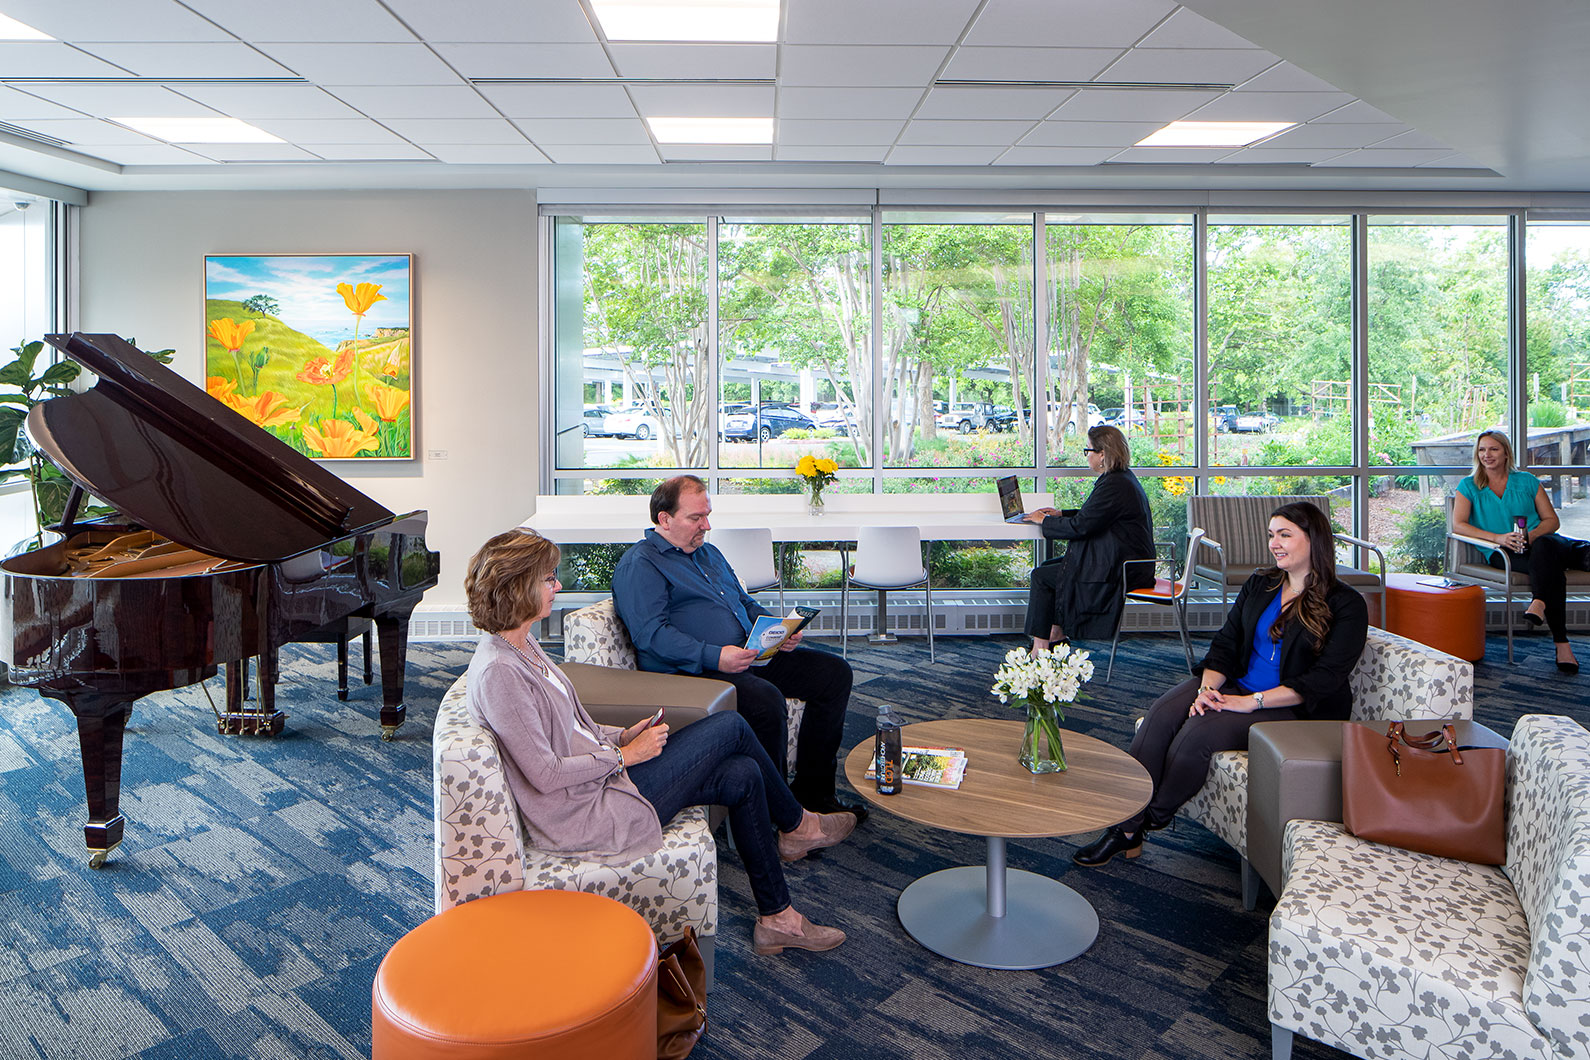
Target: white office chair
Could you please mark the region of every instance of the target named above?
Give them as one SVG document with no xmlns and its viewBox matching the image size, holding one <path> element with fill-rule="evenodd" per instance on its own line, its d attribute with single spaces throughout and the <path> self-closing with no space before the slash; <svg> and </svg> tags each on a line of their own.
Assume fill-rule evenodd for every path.
<svg viewBox="0 0 1590 1060">
<path fill-rule="evenodd" d="M 883 614 L 882 594 L 894 590 L 924 587 L 926 606 L 930 661 L 936 661 L 933 638 L 934 624 L 931 600 L 931 584 L 928 569 L 923 560 L 919 528 L 913 526 L 862 528 L 859 532 L 854 563 L 844 573 L 841 616 L 842 652 L 848 656 L 848 596 L 851 586 L 878 591 L 880 595 L 880 614 Z"/>
<path fill-rule="evenodd" d="M 721 551 L 748 593 L 752 594 L 776 587 L 779 591 L 779 615 L 784 613 L 784 587 L 781 575 L 776 566 L 771 530 L 767 528 L 715 528 L 710 533 L 710 542 Z"/>
</svg>

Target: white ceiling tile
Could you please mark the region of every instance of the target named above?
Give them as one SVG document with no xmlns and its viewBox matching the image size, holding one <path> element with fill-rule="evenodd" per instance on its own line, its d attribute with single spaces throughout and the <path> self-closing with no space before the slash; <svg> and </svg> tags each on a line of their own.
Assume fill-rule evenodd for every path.
<svg viewBox="0 0 1590 1060">
<path fill-rule="evenodd" d="M 1140 83 L 1191 83 L 1240 84 L 1276 63 L 1276 57 L 1263 50 L 1165 49 L 1133 48 L 1099 75 L 1100 80 Z"/>
<path fill-rule="evenodd" d="M 699 145 L 670 144 L 658 146 L 665 161 L 689 161 L 704 162 L 727 161 L 771 161 L 772 149 L 767 145 Z"/>
<path fill-rule="evenodd" d="M 130 77 L 128 72 L 64 43 L 44 41 L 0 41 L 0 79 L 37 78 Z"/>
<path fill-rule="evenodd" d="M 599 44 L 467 43 L 435 44 L 436 52 L 466 78 L 611 78 L 615 72 Z"/>
<path fill-rule="evenodd" d="M 288 84 L 283 85 L 261 84 L 201 84 L 180 86 L 180 94 L 212 107 L 225 114 L 248 121 L 260 119 L 332 119 L 357 117 L 357 112 L 335 97 L 315 86 Z"/>
<path fill-rule="evenodd" d="M 1095 0 L 990 0 L 966 37 L 966 44 L 985 45 L 1026 45 L 1037 39 L 1082 46 L 1108 46 L 1125 47 L 1134 44 L 1175 10 L 1176 4 L 1167 0 L 1111 0 L 1107 4 Z"/>
<path fill-rule="evenodd" d="M 289 142 L 307 145 L 319 145 L 326 144 L 355 144 L 366 145 L 399 144 L 404 142 L 403 138 L 373 121 L 360 118 L 346 119 L 260 119 L 252 122 L 258 127 Z"/>
<path fill-rule="evenodd" d="M 980 80 L 1089 81 L 1122 54 L 1120 49 L 1102 49 L 1058 47 L 962 47 L 956 49 L 941 77 L 945 80 Z"/>
<path fill-rule="evenodd" d="M 75 118 L 83 116 L 71 109 L 16 89 L 0 87 L 0 120 L 14 123 L 33 118 L 45 119 L 52 118 Z"/>
<path fill-rule="evenodd" d="M 420 44 L 387 43 L 359 44 L 325 43 L 271 43 L 259 45 L 260 50 L 306 79 L 324 86 L 373 85 L 391 84 L 395 81 L 407 85 L 457 85 L 462 79 L 427 47 Z"/>
<path fill-rule="evenodd" d="M 912 120 L 906 127 L 900 138 L 900 144 L 954 146 L 996 146 L 1007 147 L 1013 144 L 1032 128 L 1033 123 L 1028 121 L 970 121 Z"/>
<path fill-rule="evenodd" d="M 1226 155 L 1231 153 L 1230 148 L 1144 148 L 1132 147 L 1116 153 L 1109 159 L 1113 163 L 1193 164 L 1207 164 L 1216 162 Z"/>
<path fill-rule="evenodd" d="M 1449 149 L 1427 150 L 1384 150 L 1374 148 L 1349 152 L 1334 157 L 1321 164 L 1332 167 L 1389 167 L 1393 168 L 1412 167 L 1439 160 L 1451 154 Z"/>
<path fill-rule="evenodd" d="M 1005 165 L 1086 166 L 1096 165 L 1106 160 L 1120 148 L 1112 147 L 1042 147 L 1025 145 L 1013 147 L 998 158 L 996 164 Z"/>
<path fill-rule="evenodd" d="M 1041 123 L 1020 140 L 1019 145 L 1025 147 L 1112 148 L 1117 149 L 1131 146 L 1164 126 L 1162 122 L 1112 122 L 1046 121 Z"/>
<path fill-rule="evenodd" d="M 1282 61 L 1241 86 L 1244 90 L 1282 92 L 1300 91 L 1305 92 L 1334 92 L 1338 90 L 1331 84 L 1302 70 L 1289 62 Z"/>
<path fill-rule="evenodd" d="M 198 154 L 223 162 L 300 162 L 315 161 L 318 156 L 290 144 L 206 144 L 181 145 Z"/>
<path fill-rule="evenodd" d="M 642 117 L 674 116 L 683 117 L 719 116 L 724 117 L 768 117 L 773 115 L 774 89 L 769 86 L 694 85 L 639 85 L 628 88 Z"/>
<path fill-rule="evenodd" d="M 1355 101 L 1317 120 L 1324 122 L 1362 123 L 1387 122 L 1400 122 L 1400 120 L 1360 100 Z"/>
<path fill-rule="evenodd" d="M 1217 93 L 1173 90 L 1085 89 L 1077 92 L 1054 112 L 1052 118 L 1060 120 L 1101 121 L 1157 121 L 1163 123 L 1181 118 L 1191 111 L 1217 98 Z"/>
<path fill-rule="evenodd" d="M 474 89 L 463 86 L 349 86 L 335 89 L 333 94 L 364 114 L 377 120 L 431 118 L 487 118 L 500 116 Z"/>
<path fill-rule="evenodd" d="M 1362 147 L 1387 138 L 1388 134 L 1400 134 L 1407 127 L 1372 124 L 1354 124 L 1314 122 L 1281 133 L 1265 142 L 1264 146 L 1274 148 L 1333 148 L 1339 150 Z"/>
<path fill-rule="evenodd" d="M 599 119 L 540 118 L 536 119 L 517 119 L 514 123 L 522 132 L 539 146 L 545 148 L 551 145 L 644 145 L 649 148 L 651 140 L 645 123 L 636 118 Z"/>
<path fill-rule="evenodd" d="M 1247 148 L 1229 154 L 1220 160 L 1222 164 L 1314 164 L 1341 153 L 1338 149 L 1326 147 L 1308 148 L 1273 148 L 1266 146 Z"/>
<path fill-rule="evenodd" d="M 791 86 L 924 86 L 930 83 L 949 50 L 941 46 L 874 46 L 786 45 L 780 49 L 779 84 Z"/>
<path fill-rule="evenodd" d="M 612 164 L 657 164 L 660 160 L 655 150 L 649 145 L 548 145 L 544 152 L 557 164 L 599 165 Z"/>
<path fill-rule="evenodd" d="M 634 118 L 636 111 L 626 90 L 620 85 L 538 84 L 534 85 L 479 85 L 476 90 L 511 119 L 550 118 Z"/>
<path fill-rule="evenodd" d="M 421 148 L 407 143 L 400 142 L 393 144 L 313 144 L 310 149 L 322 158 L 331 161 L 381 161 L 432 160 L 433 156 Z"/>
<path fill-rule="evenodd" d="M 385 4 L 426 40 L 437 42 L 541 42 L 596 43 L 597 37 L 578 0 L 416 0 L 384 0 Z"/>
<path fill-rule="evenodd" d="M 188 42 L 176 43 L 138 42 L 134 43 L 93 43 L 80 45 L 84 50 L 133 72 L 142 78 L 220 78 L 291 77 L 294 73 L 248 45 L 235 42 Z"/>
<path fill-rule="evenodd" d="M 950 44 L 956 41 L 978 6 L 978 0 L 934 0 L 930 4 L 917 0 L 866 0 L 865 4 L 851 0 L 801 0 L 786 5 L 786 29 L 782 40 L 789 44 Z"/>
<path fill-rule="evenodd" d="M 160 86 L 144 84 L 35 84 L 28 87 L 29 92 L 85 113 L 108 116 L 216 116 L 212 109 Z"/>
<path fill-rule="evenodd" d="M 1188 120 L 1232 121 L 1236 120 L 1305 122 L 1315 119 L 1352 100 L 1351 96 L 1340 93 L 1281 92 L 1256 92 L 1243 89 L 1222 95 L 1206 106 L 1187 114 Z"/>
<path fill-rule="evenodd" d="M 777 46 L 773 44 L 687 44 L 665 43 L 620 43 L 607 46 L 618 75 L 627 78 L 676 78 L 685 73 L 696 78 L 771 79 L 777 74 Z"/>
<path fill-rule="evenodd" d="M 801 88 L 779 87 L 777 97 L 779 118 L 815 119 L 819 118 L 904 119 L 910 116 L 923 96 L 922 89 L 873 88 L 862 90 L 834 88 Z"/>
<path fill-rule="evenodd" d="M 262 4 L 254 0 L 183 0 L 184 4 L 215 22 L 243 40 L 255 42 L 286 42 L 339 41 L 359 43 L 415 41 L 415 36 L 376 0 L 280 0 Z"/>
<path fill-rule="evenodd" d="M 530 144 L 516 145 L 439 145 L 429 148 L 431 154 L 446 163 L 459 164 L 516 165 L 527 164 L 544 164 L 549 161 L 545 155 Z"/>
<path fill-rule="evenodd" d="M 1372 145 L 1375 150 L 1394 149 L 1419 149 L 1440 150 L 1446 152 L 1452 151 L 1450 145 L 1434 137 L 1415 130 L 1412 130 L 1376 141 Z"/>
<path fill-rule="evenodd" d="M 228 34 L 179 4 L 164 0 L 6 0 L 4 7 L 6 15 L 62 41 L 185 41 L 228 40 Z"/>
<path fill-rule="evenodd" d="M 883 147 L 893 145 L 904 124 L 897 120 L 834 119 L 826 120 L 780 119 L 777 125 L 776 141 L 782 146 L 848 146 L 869 145 Z"/>
<path fill-rule="evenodd" d="M 445 144 L 503 145 L 523 145 L 526 141 L 525 136 L 507 120 L 498 119 L 389 119 L 383 124 L 404 138 L 427 147 Z"/>
<path fill-rule="evenodd" d="M 1046 116 L 1071 95 L 1071 90 L 1031 88 L 970 88 L 938 87 L 932 89 L 916 115 L 917 119 L 979 119 L 992 117 L 1036 120 Z"/>
<path fill-rule="evenodd" d="M 112 145 L 123 144 L 154 145 L 160 141 L 117 125 L 91 118 L 77 117 L 70 119 L 52 119 L 20 121 L 15 123 L 21 127 L 74 144 L 87 145 Z"/>
<path fill-rule="evenodd" d="M 1184 7 L 1180 7 L 1144 39 L 1143 46 L 1155 48 L 1237 48 L 1253 47 L 1252 43 L 1222 26 Z"/>
<path fill-rule="evenodd" d="M 127 166 L 154 165 L 215 165 L 214 161 L 182 148 L 166 144 L 153 143 L 145 145 L 100 145 L 77 148 L 82 153 Z"/>
<path fill-rule="evenodd" d="M 978 166 L 991 164 L 1004 150 L 998 147 L 970 147 L 922 146 L 896 146 L 885 159 L 887 165 L 917 165 Z"/>
<path fill-rule="evenodd" d="M 882 162 L 887 152 L 887 147 L 870 147 L 850 145 L 839 146 L 833 145 L 780 145 L 774 150 L 777 161 L 796 162 L 877 163 Z"/>
<path fill-rule="evenodd" d="M 1490 171 L 1490 167 L 1468 156 L 1454 153 L 1427 163 L 1421 163 L 1417 168 L 1425 169 L 1434 168 L 1469 168 Z"/>
</svg>

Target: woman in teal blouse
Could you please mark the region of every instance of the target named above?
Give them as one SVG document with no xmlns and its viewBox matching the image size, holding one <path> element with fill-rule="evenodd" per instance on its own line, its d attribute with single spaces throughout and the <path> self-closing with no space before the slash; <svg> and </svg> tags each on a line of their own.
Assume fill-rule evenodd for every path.
<svg viewBox="0 0 1590 1060">
<path fill-rule="evenodd" d="M 1478 436 L 1474 451 L 1474 474 L 1461 481 L 1453 505 L 1453 528 L 1456 533 L 1488 540 L 1512 554 L 1511 567 L 1529 576 L 1533 598 L 1522 618 L 1532 626 L 1548 625 L 1555 643 L 1557 666 L 1562 672 L 1577 673 L 1579 667 L 1567 638 L 1565 615 L 1566 569 L 1590 570 L 1590 543 L 1556 534 L 1561 522 L 1537 478 L 1514 468 L 1513 448 L 1504 433 L 1486 430 Z M 1488 561 L 1499 570 L 1504 564 L 1497 550 L 1489 550 Z"/>
</svg>

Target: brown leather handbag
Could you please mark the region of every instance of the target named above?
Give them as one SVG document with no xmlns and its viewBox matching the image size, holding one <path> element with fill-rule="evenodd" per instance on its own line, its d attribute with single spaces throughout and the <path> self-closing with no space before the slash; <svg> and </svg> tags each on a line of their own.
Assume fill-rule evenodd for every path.
<svg viewBox="0 0 1590 1060">
<path fill-rule="evenodd" d="M 1343 816 L 1348 832 L 1368 840 L 1449 858 L 1485 864 L 1503 864 L 1506 856 L 1503 810 L 1507 751 L 1503 748 L 1459 747 L 1452 724 L 1420 737 L 1407 734 L 1402 722 L 1392 722 L 1384 733 L 1361 723 L 1344 723 L 1342 765 Z"/>
<path fill-rule="evenodd" d="M 696 942 L 695 930 L 688 926 L 683 937 L 660 952 L 658 963 L 658 1060 L 681 1060 L 689 1054 L 707 1027 L 705 965 Z"/>
</svg>

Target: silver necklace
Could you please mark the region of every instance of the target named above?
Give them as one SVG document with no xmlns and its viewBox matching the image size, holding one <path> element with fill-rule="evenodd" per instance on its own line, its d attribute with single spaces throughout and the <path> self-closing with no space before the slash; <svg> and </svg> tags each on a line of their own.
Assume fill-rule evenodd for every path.
<svg viewBox="0 0 1590 1060">
<path fill-rule="evenodd" d="M 544 664 L 527 654 L 511 641 L 500 633 L 495 633 L 494 635 L 504 642 L 520 657 L 541 673 L 545 678 L 550 679 L 551 675 L 548 667 Z"/>
</svg>

